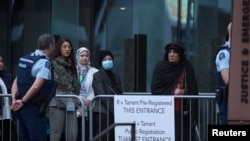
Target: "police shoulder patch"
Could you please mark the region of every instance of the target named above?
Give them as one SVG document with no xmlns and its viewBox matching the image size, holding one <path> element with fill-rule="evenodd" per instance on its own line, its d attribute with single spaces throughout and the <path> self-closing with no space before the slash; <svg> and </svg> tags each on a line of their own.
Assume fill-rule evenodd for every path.
<svg viewBox="0 0 250 141">
<path fill-rule="evenodd" d="M 219 60 L 221 60 L 225 58 L 225 53 L 223 52 L 222 51 L 219 55 Z"/>
<path fill-rule="evenodd" d="M 46 68 L 50 69 L 51 67 L 51 65 L 49 61 L 46 61 L 45 66 Z"/>
</svg>

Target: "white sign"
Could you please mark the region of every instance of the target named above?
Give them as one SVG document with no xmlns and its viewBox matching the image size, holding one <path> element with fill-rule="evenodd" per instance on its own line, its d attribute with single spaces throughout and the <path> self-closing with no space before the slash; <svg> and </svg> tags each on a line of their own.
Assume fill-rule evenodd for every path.
<svg viewBox="0 0 250 141">
<path fill-rule="evenodd" d="M 175 139 L 174 104 L 174 96 L 134 96 L 116 95 L 114 98 L 115 122 L 116 123 L 136 123 L 136 141 L 174 141 Z M 116 126 L 115 129 L 115 141 L 131 141 L 131 126 Z"/>
</svg>

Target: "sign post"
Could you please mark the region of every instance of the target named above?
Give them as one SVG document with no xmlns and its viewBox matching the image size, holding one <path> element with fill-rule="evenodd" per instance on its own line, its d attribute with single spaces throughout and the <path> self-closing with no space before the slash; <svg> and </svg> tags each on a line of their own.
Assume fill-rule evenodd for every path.
<svg viewBox="0 0 250 141">
<path fill-rule="evenodd" d="M 136 127 L 136 141 L 154 141 L 152 140 L 159 141 L 175 141 L 174 110 L 174 96 L 128 96 L 116 95 L 114 98 L 115 119 L 115 123 L 135 123 Z M 115 141 L 127 141 L 131 140 L 131 126 L 119 126 L 115 128 Z"/>
<path fill-rule="evenodd" d="M 233 13 L 231 39 L 231 54 L 230 63 L 229 86 L 228 117 L 228 124 L 250 124 L 250 111 L 249 113 L 250 105 L 250 17 L 250 0 L 233 0 Z"/>
</svg>

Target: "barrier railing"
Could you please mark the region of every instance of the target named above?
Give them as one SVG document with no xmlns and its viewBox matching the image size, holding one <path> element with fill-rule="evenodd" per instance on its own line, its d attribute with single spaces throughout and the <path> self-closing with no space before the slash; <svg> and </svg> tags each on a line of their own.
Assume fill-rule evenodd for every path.
<svg viewBox="0 0 250 141">
<path fill-rule="evenodd" d="M 0 121 L 0 140 L 3 141 L 14 141 L 18 140 L 17 131 L 17 124 L 15 115 L 12 114 L 11 109 L 11 95 L 9 94 L 0 94 L 0 101 L 1 107 Z"/>
<path fill-rule="evenodd" d="M 0 115 L 0 140 L 3 141 L 18 141 L 18 121 L 15 112 L 11 111 L 10 107 L 11 105 L 11 94 L 0 94 L 0 104 L 2 105 L 1 109 L 2 113 Z M 55 99 L 56 98 L 72 98 L 76 100 L 78 105 L 78 109 L 77 107 L 74 112 L 76 112 L 76 110 L 81 109 L 83 114 L 85 111 L 84 104 L 82 100 L 79 96 L 73 95 L 66 95 L 62 94 L 64 95 L 56 95 Z M 85 133 L 85 124 L 84 115 L 82 115 L 82 118 L 81 127 L 83 127 L 81 132 L 82 136 L 79 140 L 84 141 Z M 64 139 L 61 139 L 61 141 L 73 141 L 73 139 L 68 140 Z M 47 132 L 48 136 L 48 141 L 49 141 L 50 132 L 49 131 Z M 79 126 L 78 125 L 77 121 L 72 121 L 72 123 L 76 123 L 76 126 Z M 47 113 L 48 119 L 49 121 L 49 113 Z M 50 127 L 48 122 L 48 128 Z M 66 116 L 66 121 L 68 120 Z M 64 128 L 67 130 L 67 127 Z M 65 110 L 67 110 L 66 107 Z"/>
<path fill-rule="evenodd" d="M 196 132 L 197 140 L 200 141 L 205 141 L 207 140 L 208 132 L 207 128 L 209 124 L 218 124 L 217 109 L 215 101 L 215 94 L 213 93 L 201 93 L 197 96 L 176 96 L 173 98 L 184 100 L 184 99 L 189 100 L 197 99 L 198 101 L 198 108 L 199 106 L 198 115 L 198 119 L 196 125 Z M 89 140 L 98 140 L 99 137 L 103 136 L 104 132 L 108 132 L 112 130 L 117 126 L 122 126 L 125 124 L 123 123 L 116 123 L 110 127 L 105 131 L 102 132 L 102 134 L 100 130 L 101 135 L 97 136 L 98 137 L 93 138 L 93 113 L 92 109 L 95 102 L 99 99 L 104 99 L 109 100 L 106 102 L 110 102 L 114 96 L 115 95 L 99 95 L 101 96 L 96 96 L 91 103 L 91 106 L 89 110 L 89 127 L 87 127 L 85 125 L 84 115 L 82 115 L 82 122 L 77 124 L 81 124 L 82 130 L 79 134 L 83 135 L 81 137 L 81 141 L 85 141 L 85 128 L 89 128 Z M 16 119 L 15 115 L 11 114 L 12 118 L 3 120 L 3 118 L 1 115 L 0 128 L 0 137 L 2 141 L 18 141 L 18 123 Z M 0 101 L 3 106 L 1 111 L 9 111 L 10 113 L 10 107 L 8 109 L 8 104 L 9 102 L 9 107 L 11 104 L 11 95 L 9 94 L 2 94 L 1 93 L 0 98 L 4 100 Z M 84 109 L 84 104 L 80 97 L 75 95 L 58 95 L 55 97 L 62 98 L 73 98 L 77 100 L 79 102 L 81 110 L 84 111 L 81 113 L 84 113 L 85 107 Z M 123 95 L 130 95 L 128 96 L 139 95 L 150 95 L 150 93 L 126 93 Z M 127 123 L 127 125 L 132 125 L 133 127 L 134 123 Z M 4 133 L 3 131 L 8 131 L 9 134 Z M 102 122 L 107 122 L 105 121 L 100 120 L 100 124 Z M 182 134 L 184 133 L 183 129 L 181 130 Z M 6 99 L 10 99 L 7 102 L 6 104 Z M 133 135 L 132 134 L 131 139 L 133 139 Z M 110 117 L 113 115 L 107 115 Z M 133 129 L 130 131 L 134 131 Z M 106 107 L 109 108 L 111 107 Z"/>
<path fill-rule="evenodd" d="M 75 103 L 75 108 L 72 109 L 74 110 L 70 112 L 75 112 L 73 113 L 77 114 L 77 110 L 81 110 L 81 122 L 82 123 L 78 123 L 78 119 L 77 121 L 70 121 L 70 124 L 76 124 L 76 125 L 78 129 L 79 124 L 81 124 L 82 130 L 81 128 L 81 132 L 78 131 L 78 134 L 81 134 L 81 136 L 76 136 L 76 138 L 72 139 L 71 138 L 67 140 L 67 134 L 65 134 L 68 130 L 72 130 L 67 127 L 67 124 L 65 124 L 66 128 L 65 126 L 64 136 L 62 136 L 61 141 L 72 141 L 79 140 L 84 141 L 85 139 L 85 116 L 84 118 L 85 108 L 84 103 L 82 99 L 78 96 L 77 95 L 63 94 L 57 94 L 54 99 L 58 98 L 65 99 L 67 101 L 68 98 L 73 98 Z M 70 119 L 66 119 L 69 118 L 66 116 L 65 122 L 66 122 Z M 66 107 L 62 110 L 66 110 L 66 114 L 67 112 L 67 107 Z M 62 109 L 60 106 L 57 106 L 58 109 Z M 48 116 L 48 118 L 52 117 L 53 119 L 53 116 Z M 82 139 L 75 139 L 79 137 Z M 62 102 L 60 101 L 58 101 L 58 103 Z M 56 105 L 60 105 L 61 104 L 56 104 Z M 50 114 L 50 113 L 51 112 L 47 113 Z M 47 140 L 49 141 L 49 139 Z"/>
<path fill-rule="evenodd" d="M 125 126 L 130 125 L 131 127 L 131 141 L 135 141 L 135 134 L 136 130 L 135 127 L 135 123 L 115 123 L 111 125 L 106 129 L 104 130 L 99 134 L 89 141 L 95 141 L 99 139 L 110 131 L 113 130 L 115 130 L 113 129 L 117 126 Z"/>
<path fill-rule="evenodd" d="M 207 130 L 209 124 L 218 124 L 217 109 L 215 101 L 215 94 L 213 93 L 200 93 L 200 94 L 196 96 L 186 95 L 178 96 L 174 96 L 174 99 L 180 99 L 183 103 L 183 100 L 189 100 L 191 104 L 194 103 L 190 101 L 198 100 L 198 116 L 197 123 L 195 123 L 195 132 L 196 140 L 201 141 L 206 141 L 207 139 L 208 133 L 207 135 L 208 130 L 208 128 Z M 103 99 L 107 100 L 107 103 L 111 102 L 108 100 L 113 100 L 114 96 L 115 95 L 99 95 L 94 98 L 91 104 L 90 111 L 90 130 L 90 140 L 93 139 L 93 115 L 93 110 L 95 103 L 99 100 Z M 130 95 L 131 97 L 135 95 L 150 95 L 150 93 L 126 93 L 123 95 Z M 102 124 L 102 122 L 108 122 L 105 124 L 110 125 L 109 121 L 103 121 L 100 116 L 99 123 L 100 124 Z M 181 132 L 182 137 L 183 136 L 186 129 L 182 128 L 180 132 Z M 103 133 L 100 127 L 99 131 L 102 135 Z M 111 140 L 109 136 L 107 136 L 107 140 Z M 106 115 L 110 118 L 111 114 Z M 190 134 L 189 140 L 191 141 L 191 135 Z M 190 129 L 188 133 L 192 134 Z M 181 119 L 182 124 L 183 123 L 183 119 Z M 193 117 L 191 116 L 193 115 L 189 114 L 190 117 Z M 109 106 L 105 108 L 110 108 Z M 190 118 L 190 122 L 191 122 L 191 118 Z M 180 111 L 183 112 L 185 111 Z"/>
</svg>

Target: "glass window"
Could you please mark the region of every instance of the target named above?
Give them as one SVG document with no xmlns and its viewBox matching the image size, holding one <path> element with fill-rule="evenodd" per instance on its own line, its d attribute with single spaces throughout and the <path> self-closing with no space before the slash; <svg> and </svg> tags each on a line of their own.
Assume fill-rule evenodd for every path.
<svg viewBox="0 0 250 141">
<path fill-rule="evenodd" d="M 214 92 L 214 62 L 213 60 L 216 49 L 225 41 L 227 29 L 226 28 L 231 19 L 232 5 L 232 0 L 139 0 L 83 0 L 79 1 L 57 0 L 18 0 L 9 2 L 5 1 L 1 1 L 1 7 L 11 5 L 10 7 L 0 11 L 0 19 L 9 19 L 3 23 L 0 37 L 3 42 L 0 49 L 2 53 L 12 60 L 7 64 L 15 77 L 17 61 L 19 57 L 34 50 L 36 46 L 37 37 L 42 33 L 49 32 L 55 35 L 65 36 L 72 40 L 75 50 L 79 47 L 84 46 L 90 49 L 91 53 L 91 62 L 93 66 L 98 67 L 98 51 L 102 49 L 110 49 L 114 54 L 114 71 L 118 72 L 123 82 L 124 91 L 130 92 L 135 91 L 142 91 L 150 92 L 152 72 L 156 63 L 163 59 L 164 49 L 165 45 L 170 42 L 178 42 L 185 45 L 187 58 L 193 63 L 197 78 L 200 92 Z"/>
</svg>

